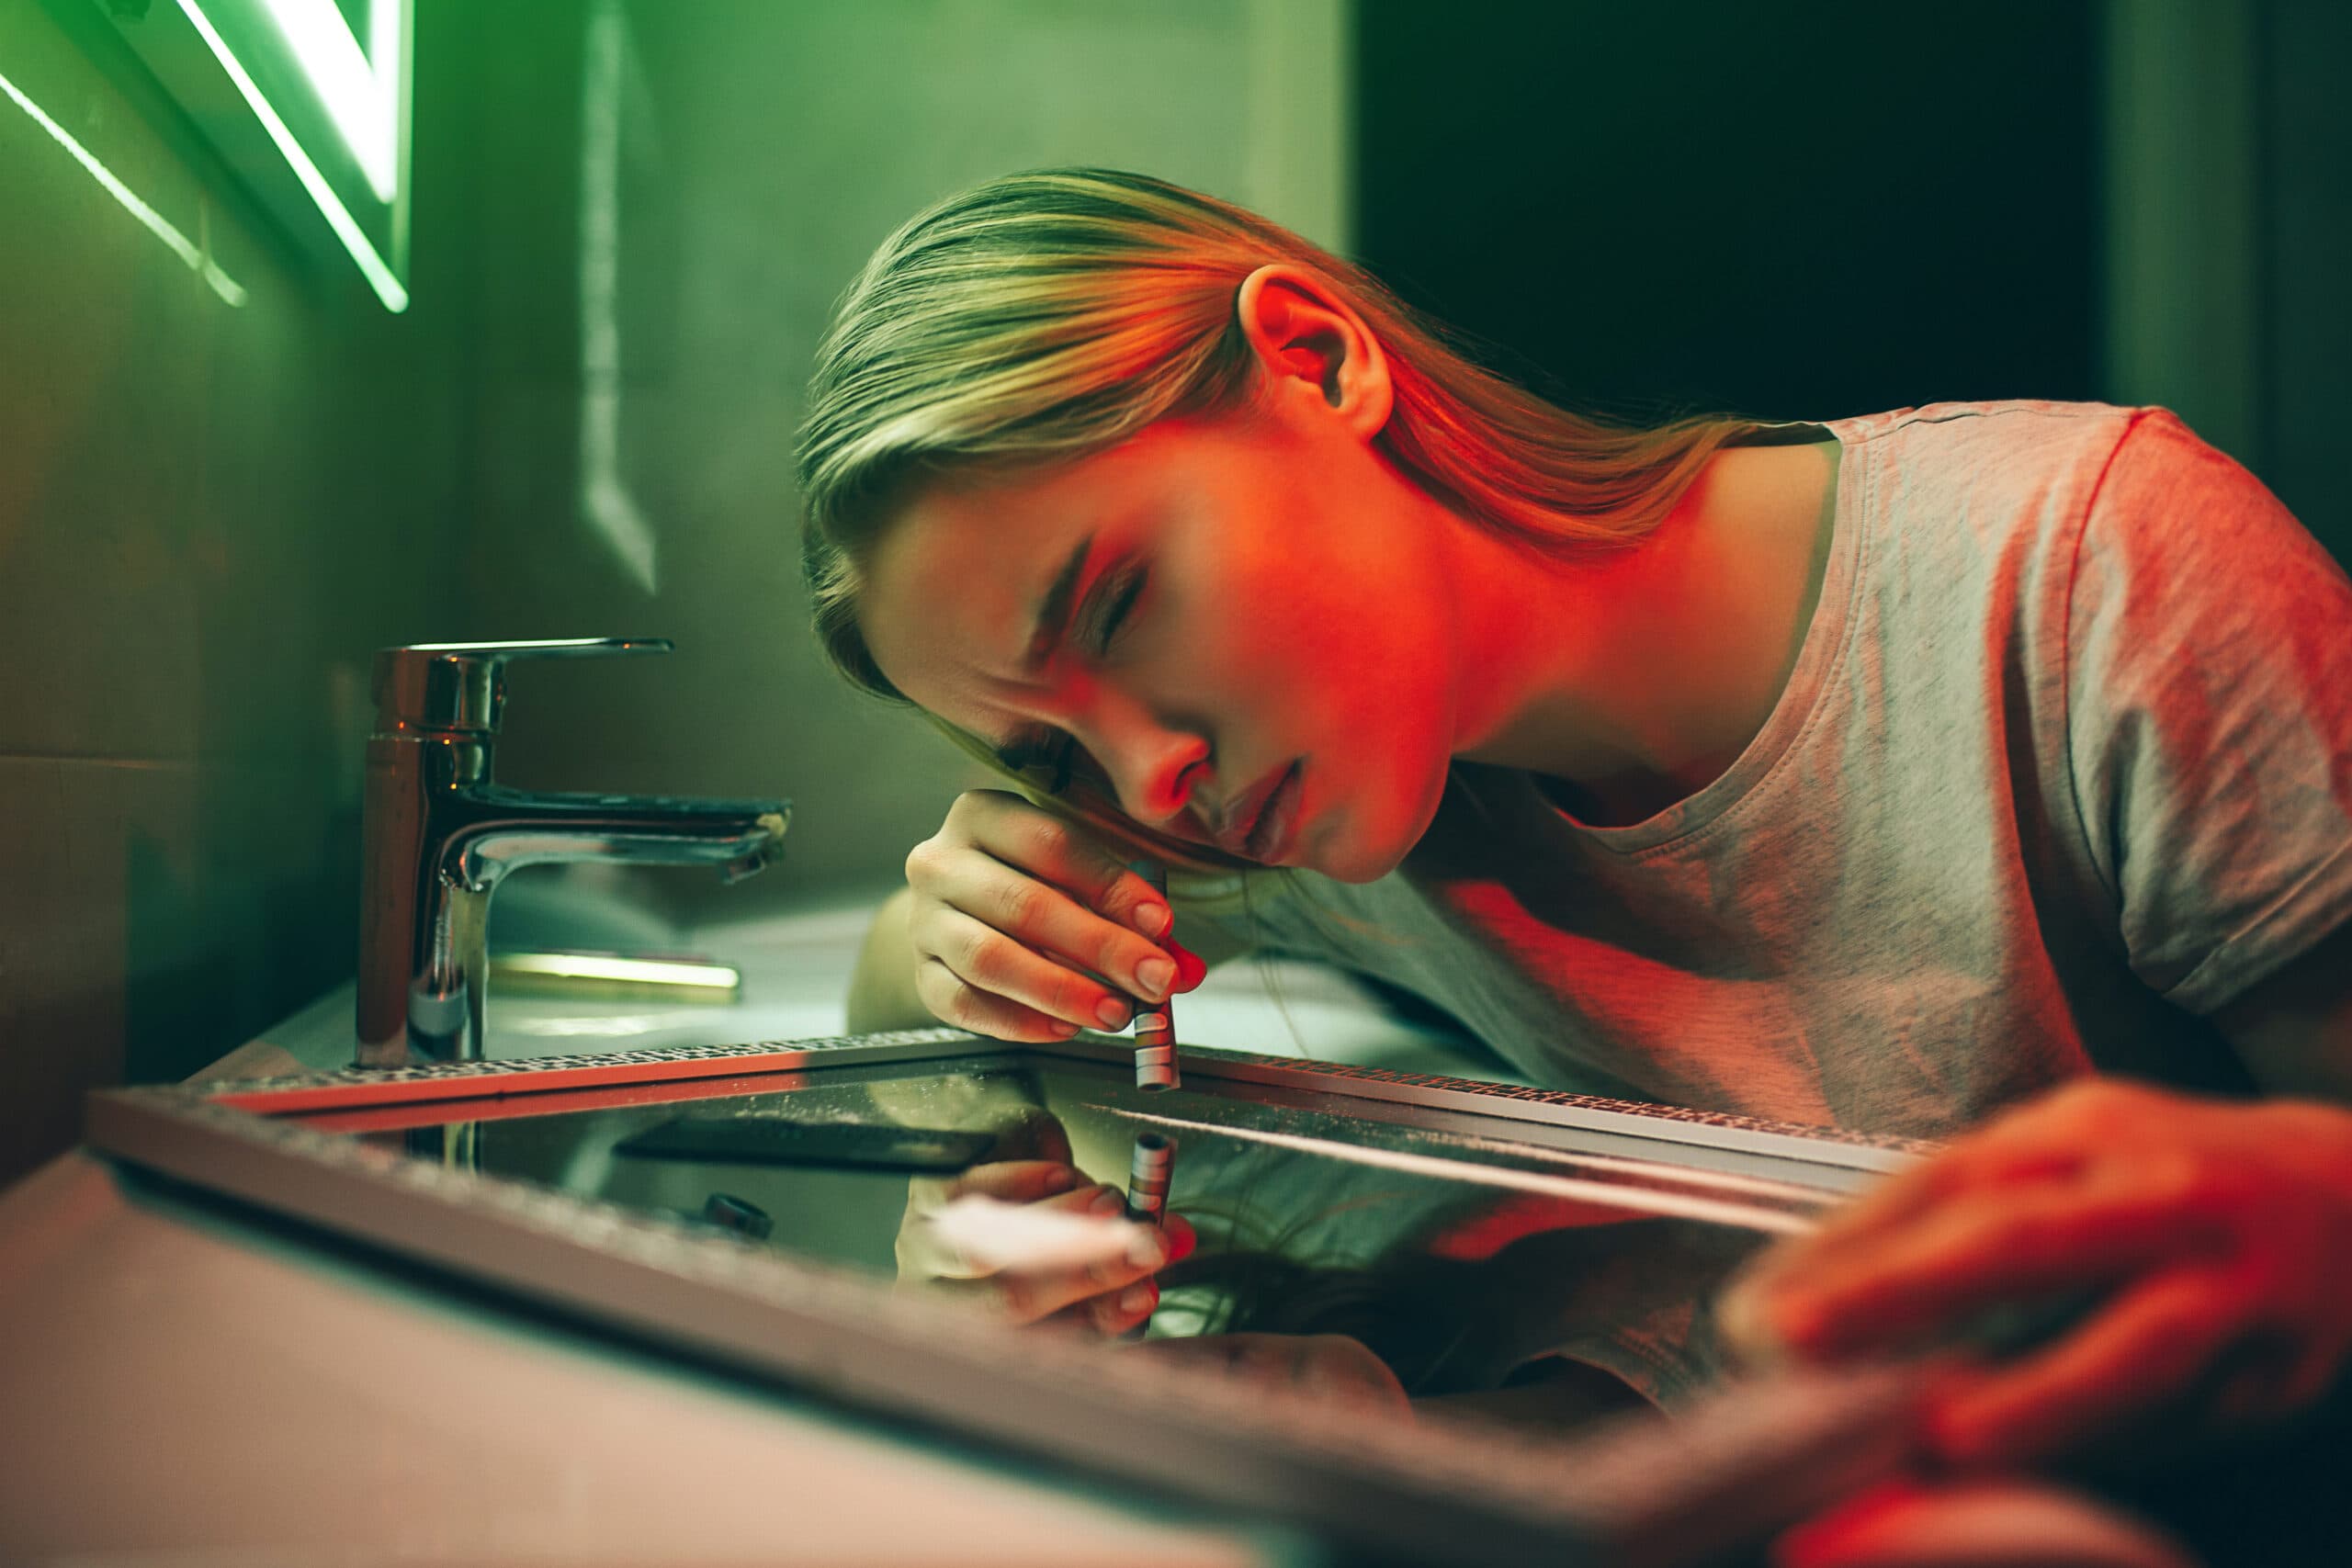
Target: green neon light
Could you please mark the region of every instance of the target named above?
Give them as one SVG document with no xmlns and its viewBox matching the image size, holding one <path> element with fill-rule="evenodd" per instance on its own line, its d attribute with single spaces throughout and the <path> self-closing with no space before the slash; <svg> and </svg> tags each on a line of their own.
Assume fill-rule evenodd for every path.
<svg viewBox="0 0 2352 1568">
<path fill-rule="evenodd" d="M 247 291 L 226 275 L 200 248 L 130 189 L 81 144 L 4 75 L 0 75 L 0 93 L 4 93 L 74 157 L 115 200 L 167 245 L 229 305 L 241 308 L 247 301 Z"/>
<path fill-rule="evenodd" d="M 387 80 L 396 80 L 400 62 L 392 52 L 371 62 L 331 0 L 263 0 L 265 8 L 311 84 L 380 201 L 390 202 L 396 194 L 394 145 L 397 130 L 397 111 Z M 384 0 L 373 8 L 379 18 L 395 18 L 398 7 L 391 0 Z M 390 30 L 379 24 L 374 30 L 379 41 Z"/>
<path fill-rule="evenodd" d="M 179 0 L 179 5 L 287 160 L 306 190 L 390 311 L 397 313 L 406 310 L 410 296 L 303 149 L 194 0 Z"/>
</svg>

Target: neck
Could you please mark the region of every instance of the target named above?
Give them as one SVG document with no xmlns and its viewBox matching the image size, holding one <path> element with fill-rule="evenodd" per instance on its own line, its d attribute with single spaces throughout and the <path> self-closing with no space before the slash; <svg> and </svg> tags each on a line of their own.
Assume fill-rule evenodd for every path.
<svg viewBox="0 0 2352 1568">
<path fill-rule="evenodd" d="M 1465 674 L 1457 757 L 1528 770 L 1558 783 L 1568 804 L 1589 821 L 1636 821 L 1702 787 L 1724 772 L 1761 728 L 1794 666 L 1826 560 L 1837 449 L 1834 445 L 1720 451 L 1657 528 L 1632 545 L 1576 559 L 1547 558 L 1482 530 L 1457 527 Z"/>
</svg>

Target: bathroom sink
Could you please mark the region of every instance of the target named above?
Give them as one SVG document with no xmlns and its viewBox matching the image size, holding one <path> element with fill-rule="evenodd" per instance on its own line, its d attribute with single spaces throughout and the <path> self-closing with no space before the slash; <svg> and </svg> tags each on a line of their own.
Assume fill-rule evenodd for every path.
<svg viewBox="0 0 2352 1568">
<path fill-rule="evenodd" d="M 734 968 L 741 981 L 731 999 L 719 1003 L 684 990 L 617 998 L 596 987 L 492 985 L 484 1055 L 489 1060 L 825 1037 L 843 1033 L 849 977 L 880 893 L 687 929 L 663 921 L 629 895 L 629 883 L 599 876 L 600 868 L 560 867 L 516 874 L 492 905 L 492 957 L 517 951 L 611 953 L 640 958 L 690 956 Z M 1354 978 L 1319 964 L 1277 958 L 1227 963 L 1177 1004 L 1178 1036 L 1184 1044 L 1240 1044 L 1269 1054 L 1518 1084 L 1527 1081 L 1465 1037 L 1403 1015 Z M 353 987 L 346 985 L 322 997 L 198 1077 L 244 1077 L 301 1069 L 339 1070 L 354 1060 Z"/>
<path fill-rule="evenodd" d="M 1199 1505 L 1433 1562 L 1696 1563 L 1886 1470 L 1902 1457 L 1917 1388 L 1905 1369 L 1719 1389 L 1690 1311 L 1743 1256 L 1917 1153 L 1911 1145 L 1401 1071 L 1244 1052 L 1189 1050 L 1181 1089 L 1139 1091 L 1127 1042 L 1092 1033 L 1053 1046 L 1019 1046 L 944 1029 L 761 1045 L 699 1043 L 109 1092 L 93 1098 L 89 1139 L 102 1153 L 739 1373 Z M 1014 1325 L 909 1261 L 949 1174 L 1014 1152 L 1050 1122 L 1090 1178 L 1115 1183 L 1148 1134 L 1178 1145 L 1168 1204 L 1216 1239 L 1207 1277 L 1169 1283 L 1143 1347 Z M 1268 1384 L 1251 1359 L 1196 1361 L 1185 1347 L 1339 1344 L 1282 1314 L 1361 1275 L 1388 1302 L 1423 1275 L 1456 1280 L 1482 1328 L 1430 1337 L 1409 1388 L 1363 1404 L 1371 1382 Z M 1681 1422 L 1591 1410 L 1507 1430 L 1444 1403 L 1494 1386 L 1524 1354 L 1587 1359 L 1682 1410 Z M 1249 1282 L 1276 1262 L 1309 1271 L 1271 1297 Z M 1234 1317 L 1252 1299 L 1274 1315 Z"/>
</svg>

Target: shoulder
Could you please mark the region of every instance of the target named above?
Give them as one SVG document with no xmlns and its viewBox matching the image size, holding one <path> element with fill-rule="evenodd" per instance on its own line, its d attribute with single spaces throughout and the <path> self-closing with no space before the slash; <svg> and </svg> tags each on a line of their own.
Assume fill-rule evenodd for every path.
<svg viewBox="0 0 2352 1568">
<path fill-rule="evenodd" d="M 2169 409 L 2139 409 L 2119 438 L 2085 509 L 2076 575 L 2078 590 L 2132 581 L 2143 594 L 2160 589 L 2176 601 L 2223 599 L 2240 619 L 2256 598 L 2281 596 L 2297 602 L 2318 595 L 2306 625 L 2325 625 L 2332 634 L 2342 630 L 2344 574 L 2316 540 L 2252 472 L 2200 438 Z"/>
<path fill-rule="evenodd" d="M 2079 560 L 2138 557 L 2176 562 L 2181 570 L 2224 563 L 2229 577 L 2270 568 L 2333 570 L 2324 552 L 2251 472 L 2199 437 L 2170 409 L 2075 402 L 2019 401 L 1937 404 L 1863 416 L 1832 424 L 1860 468 L 1874 509 L 1912 524 L 1928 515 L 1959 524 L 1957 531 L 1934 530 L 2007 556 L 2020 550 L 2047 563 L 2045 581 L 2063 586 Z"/>
<path fill-rule="evenodd" d="M 1945 463 L 1979 470 L 2006 471 L 2041 468 L 2100 468 L 2136 426 L 2157 414 L 2178 424 L 2166 411 L 2086 402 L 2015 400 L 2000 401 L 1938 403 L 1863 415 L 1835 422 L 1829 426 L 1849 450 L 1860 449 L 1896 465 Z"/>
<path fill-rule="evenodd" d="M 1966 561 L 2025 550 L 2067 556 L 2116 457 L 2154 411 L 2101 404 L 2018 400 L 2003 402 L 1943 403 L 1863 416 L 1832 424 L 1855 471 L 1863 507 L 1939 557 L 1959 550 Z"/>
</svg>

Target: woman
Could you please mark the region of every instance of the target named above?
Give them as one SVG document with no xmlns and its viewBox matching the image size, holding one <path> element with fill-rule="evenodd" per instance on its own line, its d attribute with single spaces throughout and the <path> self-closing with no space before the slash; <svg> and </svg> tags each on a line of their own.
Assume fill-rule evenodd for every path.
<svg viewBox="0 0 2352 1568">
<path fill-rule="evenodd" d="M 1421 994 L 1538 1082 L 1789 1120 L 1937 1137 L 2076 1077 L 2118 1071 L 2187 1089 L 2342 1098 L 2352 1068 L 2352 585 L 2259 484 L 2162 411 L 2039 403 L 1944 405 L 1805 426 L 1701 418 L 1633 430 L 1566 414 L 1481 370 L 1361 271 L 1244 211 L 1145 177 L 1076 169 L 1007 177 L 940 205 L 889 239 L 849 292 L 821 351 L 802 443 L 806 558 L 827 652 L 866 690 L 914 705 L 1020 784 L 959 798 L 876 924 L 854 982 L 854 1027 L 940 1020 L 1010 1039 L 1057 1039 L 1198 981 L 1206 963 L 1252 947 L 1315 954 Z M 1180 919 L 1125 863 L 1143 852 L 1177 865 Z M 2163 1113 L 2184 1125 L 2234 1110 L 2174 1095 Z"/>
</svg>

